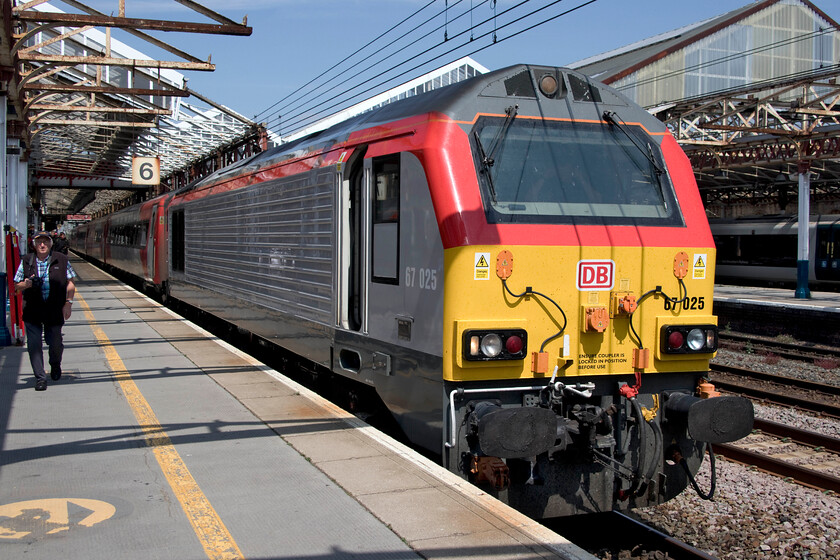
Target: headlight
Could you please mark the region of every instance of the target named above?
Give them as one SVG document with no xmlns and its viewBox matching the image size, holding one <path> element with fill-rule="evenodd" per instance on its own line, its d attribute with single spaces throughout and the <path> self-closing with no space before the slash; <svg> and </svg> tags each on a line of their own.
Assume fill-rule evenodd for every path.
<svg viewBox="0 0 840 560">
<path fill-rule="evenodd" d="M 498 356 L 502 348 L 501 338 L 495 333 L 486 334 L 481 340 L 480 347 L 481 352 L 485 357 L 494 358 Z"/>
<path fill-rule="evenodd" d="M 695 328 L 695 329 L 690 330 L 686 339 L 688 348 L 693 351 L 698 351 L 702 350 L 705 344 L 706 340 L 706 334 L 703 330 Z"/>
</svg>

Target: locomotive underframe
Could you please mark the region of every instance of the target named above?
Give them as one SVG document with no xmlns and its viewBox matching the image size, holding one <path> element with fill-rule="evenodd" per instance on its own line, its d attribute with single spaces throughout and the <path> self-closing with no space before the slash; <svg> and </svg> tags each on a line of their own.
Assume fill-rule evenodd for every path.
<svg viewBox="0 0 840 560">
<path fill-rule="evenodd" d="M 663 436 L 657 439 L 654 427 L 644 421 L 639 422 L 631 401 L 619 395 L 620 384 L 634 381 L 628 376 L 575 378 L 569 385 L 592 386 L 590 398 L 575 394 L 576 390 L 550 395 L 549 381 L 532 380 L 528 384 L 474 383 L 445 383 L 444 407 L 454 404 L 455 431 L 451 430 L 451 410 L 447 410 L 447 426 L 444 463 L 449 469 L 471 479 L 489 493 L 535 519 L 655 505 L 671 499 L 687 487 L 688 479 L 682 466 L 668 460 L 675 450 L 679 450 L 693 476 L 701 466 L 706 444 L 689 439 L 686 424 L 680 421 L 665 421 L 664 406 L 660 407 L 653 420 Z M 510 413 L 530 407 L 545 407 L 555 412 L 556 438 L 551 438 L 550 449 L 529 457 L 490 457 L 484 452 L 478 426 L 482 422 L 480 410 L 485 404 Z M 675 389 L 686 394 L 692 394 L 702 373 L 658 374 L 644 381 L 643 390 L 636 398 L 640 406 L 650 410 L 657 410 L 654 394 L 662 404 Z M 519 427 L 509 425 L 518 421 L 509 415 L 507 428 L 524 440 L 537 420 L 528 417 Z"/>
</svg>

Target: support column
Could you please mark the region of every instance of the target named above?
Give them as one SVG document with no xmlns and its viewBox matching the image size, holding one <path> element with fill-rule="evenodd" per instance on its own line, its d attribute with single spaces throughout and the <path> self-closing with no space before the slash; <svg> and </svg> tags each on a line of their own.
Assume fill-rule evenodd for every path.
<svg viewBox="0 0 840 560">
<path fill-rule="evenodd" d="M 0 252 L 0 271 L 5 273 L 5 242 L 6 226 L 9 222 L 8 215 L 8 209 L 11 202 L 9 198 L 9 192 L 6 169 L 6 155 L 5 155 L 7 140 L 7 95 L 0 95 L 0 146 L 4 150 L 0 157 L 0 233 L 2 249 Z"/>
<path fill-rule="evenodd" d="M 808 280 L 810 264 L 809 258 L 810 210 L 810 161 L 800 161 L 798 167 L 798 243 L 797 270 L 797 285 L 794 298 L 801 299 L 810 298 L 810 294 Z"/>
</svg>

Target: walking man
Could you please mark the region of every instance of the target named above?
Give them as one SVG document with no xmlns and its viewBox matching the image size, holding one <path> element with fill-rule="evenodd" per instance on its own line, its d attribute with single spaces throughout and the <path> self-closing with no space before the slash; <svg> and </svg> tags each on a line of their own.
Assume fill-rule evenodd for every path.
<svg viewBox="0 0 840 560">
<path fill-rule="evenodd" d="M 62 374 L 61 365 L 63 351 L 62 328 L 64 321 L 71 316 L 75 287 L 73 279 L 76 275 L 65 254 L 51 251 L 53 242 L 47 231 L 38 231 L 33 238 L 35 252 L 24 255 L 14 278 L 16 292 L 23 292 L 24 301 L 23 314 L 30 362 L 36 379 L 35 391 L 46 391 L 47 385 L 42 346 L 42 336 L 49 348 L 49 360 L 52 380 L 59 380 Z"/>
</svg>

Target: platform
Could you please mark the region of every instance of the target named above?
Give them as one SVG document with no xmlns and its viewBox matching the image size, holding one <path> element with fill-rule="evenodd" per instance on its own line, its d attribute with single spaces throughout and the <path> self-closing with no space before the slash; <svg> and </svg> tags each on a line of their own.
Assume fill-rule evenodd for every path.
<svg viewBox="0 0 840 560">
<path fill-rule="evenodd" d="M 797 299 L 795 295 L 795 289 L 725 285 L 717 284 L 714 289 L 714 296 L 715 302 L 740 303 L 784 308 L 822 311 L 832 313 L 840 313 L 840 293 L 811 291 L 811 298 Z"/>
<path fill-rule="evenodd" d="M 6 346 L 0 353 L 0 557 L 39 559 L 153 558 L 170 559 L 228 558 L 321 560 L 356 559 L 495 559 L 594 558 L 564 539 L 288 379 L 77 258 L 73 264 L 80 276 L 73 315 L 65 327 L 64 376 L 37 393 L 24 347 Z"/>
<path fill-rule="evenodd" d="M 718 324 L 721 328 L 768 336 L 788 335 L 799 340 L 830 345 L 840 344 L 840 293 L 811 291 L 811 297 L 806 299 L 796 299 L 794 289 L 726 285 L 716 284 L 714 290 L 714 303 L 713 312 L 718 318 Z"/>
</svg>

